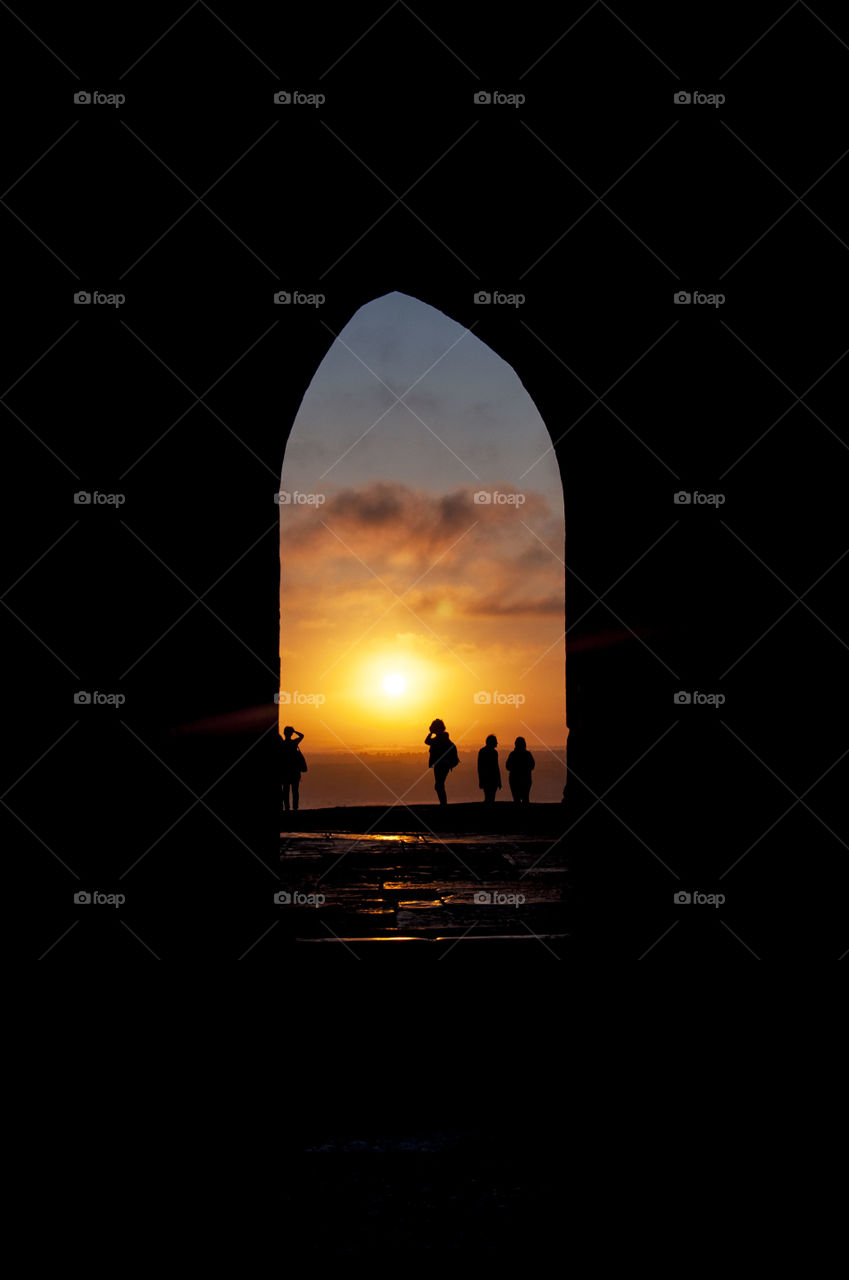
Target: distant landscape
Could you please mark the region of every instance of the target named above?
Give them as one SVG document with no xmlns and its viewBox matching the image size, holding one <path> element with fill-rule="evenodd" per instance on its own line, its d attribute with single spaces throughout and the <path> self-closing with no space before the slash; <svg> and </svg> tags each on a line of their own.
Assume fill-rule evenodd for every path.
<svg viewBox="0 0 849 1280">
<path fill-rule="evenodd" d="M 396 804 L 395 796 L 402 797 L 405 804 L 436 804 L 432 772 L 427 766 L 428 753 L 424 746 L 420 752 L 364 750 L 358 753 L 311 750 L 306 740 L 303 749 L 308 762 L 308 772 L 303 776 L 300 791 L 300 808 L 318 808 L 338 806 Z M 555 803 L 561 801 L 566 775 L 563 749 L 531 746 L 536 763 L 531 802 Z M 462 742 L 458 746 L 460 765 L 449 775 L 447 786 L 449 802 L 481 801 L 483 795 L 478 788 L 476 760 L 479 743 L 466 748 Z M 505 766 L 510 745 L 499 750 L 503 787 L 495 803 L 512 803 Z"/>
</svg>

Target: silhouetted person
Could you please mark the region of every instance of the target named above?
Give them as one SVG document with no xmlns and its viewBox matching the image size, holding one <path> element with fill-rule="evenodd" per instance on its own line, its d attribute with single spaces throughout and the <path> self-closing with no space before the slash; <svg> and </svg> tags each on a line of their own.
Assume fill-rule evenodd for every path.
<svg viewBox="0 0 849 1280">
<path fill-rule="evenodd" d="M 429 746 L 429 766 L 434 769 L 435 789 L 441 806 L 447 804 L 447 796 L 445 790 L 445 781 L 448 774 L 459 762 L 456 746 L 450 739 L 444 723 L 441 719 L 436 719 L 431 724 L 424 744 Z"/>
<path fill-rule="evenodd" d="M 280 741 L 282 762 L 281 775 L 284 808 L 287 812 L 290 808 L 290 788 L 291 790 L 291 807 L 295 812 L 299 808 L 299 786 L 301 773 L 307 770 L 306 762 L 298 746 L 305 736 L 291 726 L 284 726 L 284 738 Z"/>
<path fill-rule="evenodd" d="M 479 785 L 484 794 L 484 804 L 494 804 L 496 791 L 502 789 L 502 783 L 498 758 L 496 736 L 492 734 L 486 737 L 486 745 L 479 750 L 477 762 Z"/>
<path fill-rule="evenodd" d="M 532 782 L 532 772 L 535 766 L 534 757 L 527 748 L 525 739 L 518 736 L 515 740 L 514 749 L 510 754 L 506 762 L 506 768 L 509 774 L 510 786 L 514 801 L 518 803 L 529 803 L 529 794 Z"/>
</svg>

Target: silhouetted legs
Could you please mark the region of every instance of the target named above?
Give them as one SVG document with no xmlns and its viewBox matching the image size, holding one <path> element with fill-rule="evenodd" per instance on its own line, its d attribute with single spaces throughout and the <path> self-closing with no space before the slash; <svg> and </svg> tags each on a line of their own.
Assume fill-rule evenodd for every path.
<svg viewBox="0 0 849 1280">
<path fill-rule="evenodd" d="M 496 792 L 497 788 L 494 786 L 492 787 L 483 788 L 484 799 L 483 803 L 488 804 L 493 804 L 495 801 Z"/>
<path fill-rule="evenodd" d="M 297 811 L 299 806 L 299 780 L 293 780 L 291 783 L 287 782 L 283 782 L 283 804 L 286 811 L 290 810 L 290 785 L 291 787 L 291 806 L 294 811 Z"/>
<path fill-rule="evenodd" d="M 510 783 L 511 791 L 515 803 L 529 803 L 529 795 L 531 784 L 530 780 L 524 782 L 519 780 L 514 780 L 511 776 Z"/>
<path fill-rule="evenodd" d="M 445 789 L 445 783 L 449 770 L 448 766 L 436 763 L 434 767 L 435 790 L 441 805 L 447 804 L 447 797 Z"/>
</svg>

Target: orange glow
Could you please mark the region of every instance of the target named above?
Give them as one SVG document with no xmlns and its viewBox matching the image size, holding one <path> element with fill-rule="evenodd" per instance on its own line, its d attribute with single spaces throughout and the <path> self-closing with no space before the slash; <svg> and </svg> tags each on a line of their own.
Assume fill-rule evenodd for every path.
<svg viewBox="0 0 849 1280">
<path fill-rule="evenodd" d="M 305 397 L 287 444 L 280 489 L 281 613 L 281 726 L 290 723 L 307 735 L 309 748 L 421 750 L 432 719 L 443 718 L 454 741 L 479 746 L 491 732 L 506 744 L 521 734 L 531 743 L 562 744 L 565 730 L 564 611 L 564 519 L 561 483 L 548 431 L 515 372 L 472 334 L 432 307 L 395 292 L 362 307 L 331 346 Z"/>
</svg>

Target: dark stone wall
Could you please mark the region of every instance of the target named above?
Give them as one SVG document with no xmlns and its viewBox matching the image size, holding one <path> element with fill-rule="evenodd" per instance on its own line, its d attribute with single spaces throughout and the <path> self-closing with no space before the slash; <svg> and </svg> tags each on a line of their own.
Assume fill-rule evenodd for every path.
<svg viewBox="0 0 849 1280">
<path fill-rule="evenodd" d="M 290 424 L 328 344 L 362 303 L 398 288 L 468 325 L 516 370 L 555 439 L 566 505 L 566 597 L 567 639 L 570 787 L 607 799 L 581 829 L 599 875 L 599 916 L 627 866 L 633 892 L 646 895 L 662 932 L 671 864 L 682 884 L 710 886 L 808 786 L 821 822 L 800 805 L 736 872 L 736 895 L 756 953 L 784 932 L 778 882 L 795 874 L 800 848 L 826 880 L 839 847 L 840 728 L 846 652 L 842 624 L 846 444 L 836 407 L 845 379 L 845 325 L 829 305 L 846 278 L 845 218 L 836 195 L 840 109 L 845 47 L 800 5 L 789 16 L 719 5 L 708 22 L 669 6 L 618 16 L 610 6 L 531 7 L 502 24 L 489 9 L 349 10 L 330 28 L 323 12 L 198 5 L 177 21 L 170 5 L 152 5 L 116 29 L 111 7 L 35 18 L 40 42 L 10 16 L 15 65 L 1 90 L 18 125 L 9 138 L 6 435 L 20 453 L 3 514 L 9 590 L 3 624 L 16 760 L 8 767 L 8 837 L 49 885 L 44 947 L 72 921 L 68 896 L 77 883 L 115 886 L 132 863 L 137 932 L 158 952 L 237 956 L 259 931 L 251 893 L 264 894 L 277 852 L 273 733 L 174 735 L 173 727 L 251 707 L 272 709 L 277 667 L 279 562 L 273 499 Z M 77 689 L 121 691 L 121 714 L 73 705 Z M 673 704 L 678 689 L 726 692 L 725 712 Z M 703 87 L 726 92 L 723 107 L 674 104 L 673 93 Z M 475 306 L 479 288 L 525 293 L 521 309 Z M 277 289 L 325 293 L 322 309 L 273 305 Z M 676 490 L 723 493 L 723 508 L 673 505 Z M 725 294 L 723 307 L 673 305 L 678 289 Z M 78 289 L 125 294 L 123 307 L 73 305 Z M 278 89 L 325 93 L 321 108 L 273 103 Z M 74 506 L 76 490 L 122 493 L 122 507 Z M 479 89 L 525 93 L 522 107 L 473 102 Z M 76 91 L 124 92 L 122 107 L 73 103 Z M 811 946 L 836 947 L 838 921 L 811 931 Z M 816 892 L 810 912 L 829 912 L 840 894 Z"/>
</svg>

